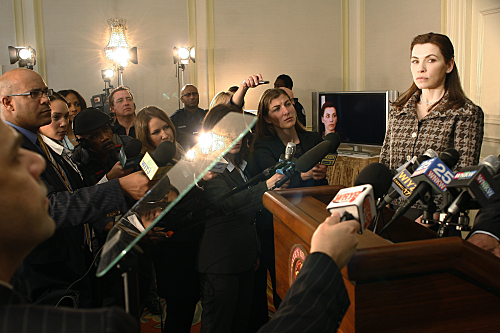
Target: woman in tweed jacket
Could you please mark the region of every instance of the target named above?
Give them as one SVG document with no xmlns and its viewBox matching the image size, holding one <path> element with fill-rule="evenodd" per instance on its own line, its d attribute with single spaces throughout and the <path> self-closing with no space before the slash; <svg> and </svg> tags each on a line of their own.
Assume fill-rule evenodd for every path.
<svg viewBox="0 0 500 333">
<path fill-rule="evenodd" d="M 433 33 L 430 33 L 414 37 L 411 46 L 411 70 L 413 78 L 413 84 L 391 107 L 388 126 L 379 161 L 392 169 L 399 167 L 414 156 L 422 154 L 428 149 L 432 149 L 439 153 L 449 148 L 455 148 L 461 157 L 454 170 L 467 166 L 478 164 L 483 137 L 484 115 L 482 110 L 465 96 L 461 86 L 457 68 L 454 59 L 454 51 L 452 43 L 447 36 Z"/>
</svg>

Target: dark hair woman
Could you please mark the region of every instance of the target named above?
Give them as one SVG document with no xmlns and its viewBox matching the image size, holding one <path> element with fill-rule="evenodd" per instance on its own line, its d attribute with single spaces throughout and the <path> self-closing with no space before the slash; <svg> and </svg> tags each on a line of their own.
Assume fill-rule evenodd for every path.
<svg viewBox="0 0 500 333">
<path fill-rule="evenodd" d="M 465 96 L 461 86 L 457 68 L 455 62 L 453 45 L 448 37 L 441 34 L 429 33 L 414 37 L 411 46 L 410 66 L 413 78 L 413 82 L 410 88 L 392 105 L 389 115 L 389 122 L 379 161 L 394 169 L 402 165 L 412 157 L 424 153 L 425 150 L 430 149 L 440 152 L 450 148 L 456 149 L 459 153 L 460 159 L 455 169 L 478 164 L 484 132 L 484 115 L 482 110 Z"/>
<path fill-rule="evenodd" d="M 76 136 L 73 132 L 72 122 L 75 116 L 82 110 L 86 109 L 87 107 L 85 100 L 77 91 L 70 89 L 57 91 L 58 93 L 64 97 L 67 103 L 69 111 L 69 124 L 67 130 L 67 137 L 64 141 L 64 147 L 72 151 L 77 144 Z"/>
<path fill-rule="evenodd" d="M 217 215 L 207 220 L 205 224 L 205 230 L 200 243 L 198 262 L 198 269 L 200 273 L 203 307 L 201 332 L 245 332 L 250 313 L 254 275 L 254 268 L 257 258 L 258 242 L 255 227 L 255 213 L 263 208 L 262 195 L 284 176 L 277 174 L 265 181 L 222 200 L 216 199 L 221 195 L 246 182 L 249 177 L 247 170 L 246 154 L 248 147 L 247 136 L 231 149 L 225 156 L 228 165 L 222 174 L 206 182 L 204 192 L 204 197 L 207 201 L 212 203 Z M 209 111 L 204 120 L 203 127 L 205 131 L 211 130 L 215 124 L 230 112 L 243 113 L 237 107 L 225 104 L 219 104 Z"/>
</svg>

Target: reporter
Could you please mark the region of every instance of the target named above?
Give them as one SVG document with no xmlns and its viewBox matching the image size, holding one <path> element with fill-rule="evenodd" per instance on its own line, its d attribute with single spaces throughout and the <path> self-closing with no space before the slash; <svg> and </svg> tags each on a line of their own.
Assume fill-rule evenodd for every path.
<svg viewBox="0 0 500 333">
<path fill-rule="evenodd" d="M 46 331 L 51 332 L 139 332 L 139 323 L 119 308 L 91 310 L 66 309 L 59 307 L 25 304 L 21 295 L 9 284 L 15 272 L 25 259 L 37 246 L 51 237 L 56 229 L 54 221 L 48 213 L 47 189 L 41 177 L 46 167 L 45 159 L 38 154 L 26 149 L 20 148 L 22 136 L 7 126 L 4 122 L 0 120 L 0 138 L 3 143 L 0 147 L 0 199 L 2 203 L 0 223 L 0 256 L 5 259 L 0 261 L 0 332 L 16 332 L 20 330 L 20 322 L 29 323 L 29 331 L 36 332 Z M 82 322 L 88 323 L 84 328 Z"/>
<path fill-rule="evenodd" d="M 204 198 L 213 204 L 214 209 L 218 214 L 205 222 L 205 230 L 200 243 L 197 268 L 200 273 L 203 307 L 201 332 L 228 332 L 245 331 L 249 316 L 255 265 L 257 258 L 258 241 L 255 229 L 255 212 L 263 208 L 262 195 L 284 176 L 277 174 L 266 181 L 238 193 L 222 201 L 216 201 L 219 196 L 244 183 L 249 177 L 247 170 L 246 153 L 248 148 L 247 137 L 234 146 L 225 157 L 229 164 L 222 174 L 206 182 L 204 193 Z M 218 121 L 231 112 L 242 112 L 234 106 L 222 104 L 216 106 L 208 112 L 204 120 L 203 127 L 205 131 L 212 129 Z"/>
</svg>

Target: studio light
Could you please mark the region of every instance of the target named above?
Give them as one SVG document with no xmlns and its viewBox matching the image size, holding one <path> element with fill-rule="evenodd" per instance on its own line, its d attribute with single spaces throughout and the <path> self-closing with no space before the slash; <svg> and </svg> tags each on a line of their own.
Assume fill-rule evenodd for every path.
<svg viewBox="0 0 500 333">
<path fill-rule="evenodd" d="M 31 46 L 25 47 L 18 47 L 8 46 L 9 52 L 10 64 L 14 64 L 19 61 L 19 67 L 26 67 L 33 70 L 33 66 L 36 65 L 36 52 Z"/>
<path fill-rule="evenodd" d="M 174 64 L 176 68 L 176 76 L 178 80 L 178 92 L 180 97 L 181 86 L 184 86 L 184 73 L 185 67 L 191 61 L 195 64 L 195 47 L 173 47 L 173 58 Z M 179 100 L 179 109 L 180 107 L 180 98 Z M 180 76 L 181 70 L 182 72 Z"/>
<path fill-rule="evenodd" d="M 115 73 L 113 69 L 104 69 L 102 70 L 101 71 L 102 79 L 110 79 L 114 77 Z"/>
<path fill-rule="evenodd" d="M 173 51 L 174 64 L 178 64 L 180 66 L 189 64 L 189 60 L 195 63 L 195 48 L 193 47 L 189 48 L 185 47 L 175 47 L 174 46 Z"/>
</svg>

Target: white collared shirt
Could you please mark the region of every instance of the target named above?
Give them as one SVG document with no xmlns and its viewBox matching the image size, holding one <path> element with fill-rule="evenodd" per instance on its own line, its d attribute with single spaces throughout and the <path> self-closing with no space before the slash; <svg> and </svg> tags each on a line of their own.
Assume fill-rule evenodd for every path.
<svg viewBox="0 0 500 333">
<path fill-rule="evenodd" d="M 75 162 L 71 159 L 71 151 L 67 149 L 57 142 L 50 138 L 40 133 L 40 135 L 47 146 L 49 146 L 54 152 L 62 157 L 80 176 L 83 181 L 83 177 Z"/>
<path fill-rule="evenodd" d="M 244 159 L 241 164 L 239 166 L 238 170 L 244 181 L 247 182 L 248 180 L 244 173 L 243 172 L 245 169 L 247 165 L 247 163 Z M 235 167 L 229 159 L 227 159 L 228 164 L 226 168 L 229 172 L 231 172 L 233 171 Z"/>
</svg>

